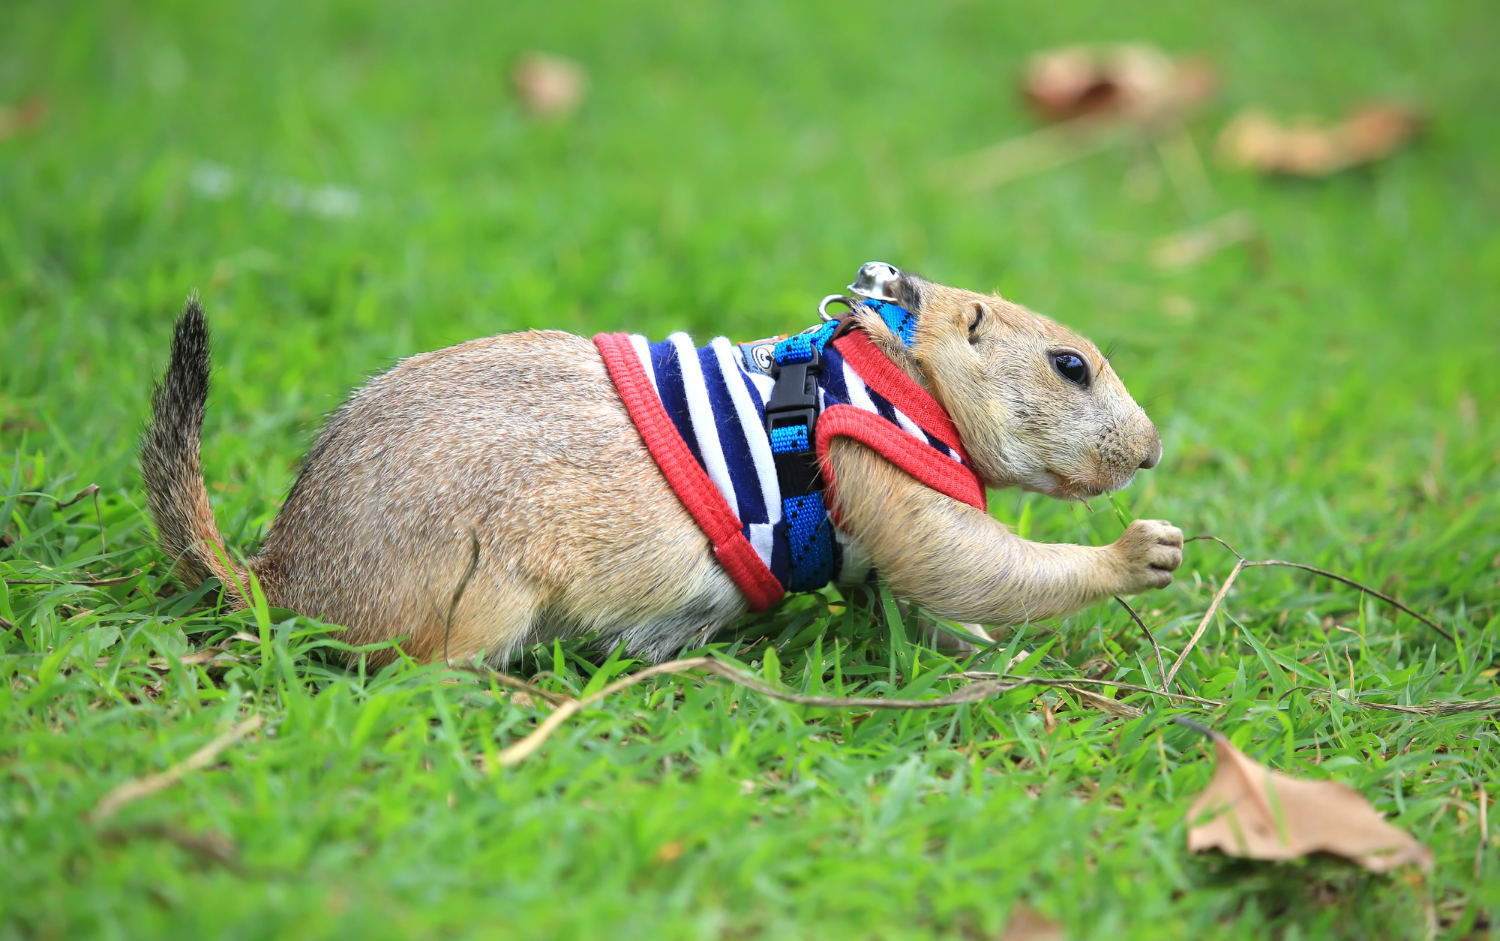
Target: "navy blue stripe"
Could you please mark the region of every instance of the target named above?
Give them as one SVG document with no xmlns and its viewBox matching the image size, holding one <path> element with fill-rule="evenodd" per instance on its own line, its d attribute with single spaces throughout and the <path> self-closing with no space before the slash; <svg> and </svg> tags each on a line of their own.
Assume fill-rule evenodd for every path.
<svg viewBox="0 0 1500 941">
<path fill-rule="evenodd" d="M 923 436 L 929 445 L 951 459 L 958 459 L 958 453 L 940 440 L 919 426 Z"/>
<path fill-rule="evenodd" d="M 875 406 L 881 417 L 900 427 L 899 423 L 896 418 L 896 411 L 893 405 L 887 400 L 872 389 L 867 388 L 868 395 Z"/>
<path fill-rule="evenodd" d="M 699 348 L 698 354 L 721 448 L 738 504 L 739 516 L 748 539 L 748 524 L 770 522 L 744 428 L 739 419 L 716 353 L 711 346 Z"/>
<path fill-rule="evenodd" d="M 831 560 L 827 552 L 827 519 L 817 525 L 818 532 L 809 534 L 807 520 L 803 520 L 802 568 L 793 568 L 790 524 L 785 516 L 786 506 L 767 507 L 750 448 L 749 434 L 763 435 L 765 407 L 761 392 L 744 369 L 737 366 L 726 373 L 715 350 L 711 346 L 695 348 L 724 463 L 735 493 L 742 531 L 748 540 L 750 525 L 765 525 L 772 509 L 780 510 L 782 519 L 772 529 L 772 544 L 768 566 L 773 576 L 784 586 L 824 578 L 829 560 L 839 573 L 848 561 L 834 540 Z M 704 466 L 703 447 L 694 429 L 677 346 L 669 341 L 648 344 L 649 359 L 662 405 L 700 466 Z M 844 374 L 845 360 L 830 345 L 824 348 L 820 384 L 825 404 L 851 404 L 850 390 Z M 755 427 L 746 427 L 735 407 L 729 383 L 741 381 L 755 407 Z M 878 415 L 907 433 L 892 402 L 866 386 L 865 390 Z M 920 427 L 920 440 L 949 459 L 958 459 L 957 452 Z"/>
<path fill-rule="evenodd" d="M 773 526 L 772 554 L 769 567 L 774 577 L 784 586 L 789 585 L 791 578 L 791 564 L 788 534 L 789 526 L 784 516 L 781 520 Z"/>
<path fill-rule="evenodd" d="M 755 408 L 759 427 L 765 427 L 765 406 L 760 390 L 752 380 L 750 374 L 741 366 L 736 370 L 749 393 L 749 397 Z"/>
<path fill-rule="evenodd" d="M 656 379 L 658 392 L 665 409 L 700 465 L 704 464 L 702 453 L 692 426 L 691 416 L 684 390 L 680 363 L 675 344 L 667 341 L 648 345 Z"/>
<path fill-rule="evenodd" d="M 831 345 L 825 348 L 823 363 L 820 373 L 820 383 L 824 392 L 825 400 L 832 400 L 832 404 L 849 404 L 850 396 L 844 376 L 844 359 Z"/>
</svg>

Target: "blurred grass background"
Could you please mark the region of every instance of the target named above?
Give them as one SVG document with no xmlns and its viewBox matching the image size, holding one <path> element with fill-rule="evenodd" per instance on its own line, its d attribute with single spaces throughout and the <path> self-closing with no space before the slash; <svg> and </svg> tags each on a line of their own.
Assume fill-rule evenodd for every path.
<svg viewBox="0 0 1500 941">
<path fill-rule="evenodd" d="M 1000 292 L 1116 348 L 1114 365 L 1163 430 L 1167 459 L 1121 496 L 1133 511 L 1227 538 L 1249 555 L 1298 559 L 1388 587 L 1466 634 L 1461 651 L 1285 574 L 1245 575 L 1231 601 L 1238 616 L 1193 666 L 1198 678 L 1262 669 L 1236 627 L 1290 644 L 1344 642 L 1321 619 L 1357 611 L 1371 621 L 1354 654 L 1388 661 L 1375 686 L 1401 690 L 1400 670 L 1427 669 L 1420 692 L 1462 696 L 1488 661 L 1500 563 L 1500 227 L 1500 76 L 1492 51 L 1500 20 L 1492 3 L 802 3 L 47 3 L 15 0 L 0 27 L 0 105 L 42 100 L 44 117 L 0 143 L 0 454 L 9 491 L 103 489 L 111 572 L 154 562 L 133 455 L 152 375 L 164 365 L 171 322 L 189 289 L 201 290 L 217 343 L 203 462 L 225 536 L 248 550 L 269 523 L 322 416 L 365 377 L 402 356 L 485 334 L 535 327 L 754 337 L 796 329 L 868 259 L 883 259 L 945 283 Z M 1343 880 L 1324 903 L 1268 869 L 1186 876 L 1172 786 L 1150 783 L 1168 764 L 1196 782 L 1208 774 L 1189 736 L 1156 758 L 1112 752 L 1112 727 L 1085 711 L 1060 727 L 1125 779 L 1124 836 L 1046 863 L 1028 861 L 1098 831 L 1101 802 L 1073 802 L 1083 778 L 1061 774 L 1002 785 L 936 813 L 946 827 L 989 834 L 986 850 L 926 852 L 920 823 L 889 863 L 853 833 L 891 784 L 888 765 L 849 773 L 833 801 L 767 830 L 735 809 L 740 777 L 782 766 L 767 815 L 798 813 L 797 769 L 818 765 L 805 739 L 723 759 L 738 732 L 726 714 L 711 734 L 684 716 L 672 727 L 727 764 L 695 754 L 696 778 L 604 756 L 585 734 L 497 790 L 450 769 L 481 809 L 435 829 L 449 839 L 531 846 L 535 867 L 482 869 L 495 855 L 427 847 L 409 821 L 389 840 L 348 818 L 427 813 L 429 753 L 393 733 L 390 778 L 363 791 L 356 758 L 344 777 L 293 756 L 264 776 L 262 800 L 208 814 L 236 834 L 273 829 L 320 860 L 298 884 L 187 875 L 167 901 L 136 898 L 132 879 L 164 880 L 179 862 L 170 847 L 96 856 L 76 819 L 106 784 L 178 759 L 214 727 L 190 681 L 175 698 L 109 701 L 115 681 L 14 710 L 6 732 L 9 932 L 50 934 L 403 934 L 775 936 L 987 936 L 1013 899 L 1026 896 L 1081 937 L 1194 937 L 1319 929 L 1323 936 L 1377 937 L 1421 906 L 1378 881 Z M 1182 199 L 1151 150 L 1126 146 L 986 192 L 964 191 L 940 171 L 944 162 L 1033 129 L 1015 82 L 1027 54 L 1063 43 L 1138 39 L 1211 58 L 1224 89 L 1187 129 L 1208 160 L 1215 131 L 1245 104 L 1330 117 L 1376 96 L 1418 101 L 1432 122 L 1420 144 L 1376 165 L 1317 182 L 1259 178 L 1209 165 L 1211 192 L 1200 204 Z M 122 627 L 121 644 L 143 654 L 172 646 L 98 600 L 8 586 L 8 670 L 27 689 L 49 648 L 75 630 Z M 1368 729 L 1383 745 L 1344 744 L 1382 810 L 1406 812 L 1393 741 L 1431 757 L 1457 748 L 1473 781 L 1494 771 L 1492 718 L 1389 721 Z M 759 857 L 736 840 L 698 867 L 720 879 L 606 876 L 637 815 L 760 831 Z M 1498 890 L 1475 856 L 1472 814 L 1433 797 L 1421 834 L 1438 846 L 1442 930 L 1463 937 Z M 87 503 L 55 516 L 13 501 L 0 566 L 15 573 L 80 569 L 97 534 Z M 506 83 L 515 57 L 534 48 L 572 56 L 589 70 L 590 93 L 576 116 L 551 123 L 527 116 Z M 1149 261 L 1156 239 L 1246 209 L 1265 235 L 1265 255 L 1234 247 L 1182 272 L 1162 272 Z M 1175 588 L 1143 598 L 1165 645 L 1179 648 L 1229 564 L 1221 550 L 1192 547 Z M 995 512 L 1049 541 L 1108 542 L 1120 529 L 1114 515 L 1002 493 Z M 1119 612 L 1096 608 L 1054 625 L 1076 667 L 1133 631 Z M 881 745 L 920 779 L 945 780 L 943 717 Z M 423 730 L 438 681 L 417 670 L 392 681 L 424 690 L 389 708 Z M 821 839 L 817 876 L 757 875 L 754 861 L 793 857 Z M 209 887 L 246 895 L 234 931 L 198 893 Z M 1011 786 L 1041 787 L 1055 804 L 1010 811 Z M 1247 726 L 1247 737 L 1280 748 L 1277 721 Z M 471 716 L 458 724 L 479 738 L 512 735 Z M 634 713 L 624 707 L 601 727 L 628 738 Z M 785 714 L 761 702 L 758 722 L 789 729 Z M 583 793 L 617 812 L 579 817 Z M 57 731 L 84 743 L 115 736 L 71 757 Z M 583 683 L 592 667 L 580 657 L 561 671 Z M 857 748 L 823 756 L 861 768 Z M 265 858 L 303 859 L 274 840 Z M 201 791 L 174 798 L 201 811 Z"/>
</svg>

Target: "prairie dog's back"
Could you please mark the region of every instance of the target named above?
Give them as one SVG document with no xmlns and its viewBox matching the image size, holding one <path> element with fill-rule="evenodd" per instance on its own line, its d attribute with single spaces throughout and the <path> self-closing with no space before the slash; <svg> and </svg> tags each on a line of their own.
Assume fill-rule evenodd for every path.
<svg viewBox="0 0 1500 941">
<path fill-rule="evenodd" d="M 413 634 L 405 648 L 415 656 L 441 655 L 437 635 L 446 629 L 449 604 L 471 554 L 470 530 L 480 542 L 480 564 L 455 616 L 451 652 L 507 649 L 540 631 L 568 633 L 602 627 L 588 595 L 641 599 L 642 611 L 614 611 L 649 621 L 648 609 L 665 597 L 697 591 L 691 558 L 631 558 L 664 552 L 702 555 L 707 543 L 658 473 L 617 396 L 592 342 L 555 330 L 483 338 L 404 360 L 356 392 L 331 420 L 313 449 L 254 566 L 274 603 L 339 623 L 359 626 L 353 643 Z M 657 585 L 639 576 L 651 570 L 661 574 Z"/>
</svg>

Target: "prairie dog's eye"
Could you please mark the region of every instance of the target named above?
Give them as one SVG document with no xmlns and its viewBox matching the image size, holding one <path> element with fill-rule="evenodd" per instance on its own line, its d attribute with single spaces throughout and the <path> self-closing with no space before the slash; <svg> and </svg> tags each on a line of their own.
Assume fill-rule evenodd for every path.
<svg viewBox="0 0 1500 941">
<path fill-rule="evenodd" d="M 985 307 L 981 304 L 975 303 L 971 310 L 971 320 L 968 329 L 968 339 L 971 344 L 977 343 L 980 339 L 978 333 L 979 328 L 984 319 L 986 312 Z"/>
<path fill-rule="evenodd" d="M 1082 356 L 1072 351 L 1060 351 L 1052 354 L 1052 362 L 1058 373 L 1066 380 L 1081 387 L 1087 387 L 1091 378 L 1089 367 Z"/>
</svg>

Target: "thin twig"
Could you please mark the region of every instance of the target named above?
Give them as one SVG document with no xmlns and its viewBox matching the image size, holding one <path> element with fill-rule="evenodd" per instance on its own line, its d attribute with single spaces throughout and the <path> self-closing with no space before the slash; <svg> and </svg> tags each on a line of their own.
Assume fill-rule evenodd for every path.
<svg viewBox="0 0 1500 941">
<path fill-rule="evenodd" d="M 1242 561 L 1247 561 L 1244 556 L 1237 551 L 1230 543 L 1220 537 L 1210 534 L 1201 534 L 1190 537 L 1184 538 L 1184 544 L 1197 541 L 1211 541 L 1216 542 L 1225 548 L 1238 559 Z"/>
<path fill-rule="evenodd" d="M 1388 595 L 1352 579 L 1307 564 L 1281 560 L 1258 560 L 1244 563 L 1247 567 L 1256 566 L 1278 566 L 1289 567 L 1307 571 L 1353 587 L 1368 594 L 1372 595 L 1415 618 L 1451 642 L 1455 640 L 1453 635 L 1426 617 Z"/>
<path fill-rule="evenodd" d="M 1162 682 L 1162 689 L 1166 691 L 1168 682 L 1163 653 L 1152 632 L 1135 610 L 1123 599 L 1117 596 L 1113 599 L 1126 610 L 1130 616 L 1147 637 L 1154 649 Z"/>
<path fill-rule="evenodd" d="M 1021 676 L 980 671 L 970 671 L 962 673 L 948 674 L 942 678 L 962 678 L 986 681 L 1003 680 L 1017 685 L 1066 686 L 1070 684 L 1084 684 L 1143 693 L 1215 707 L 1223 707 L 1225 702 L 1176 693 L 1172 693 L 1143 686 L 1100 679 L 1076 678 L 1057 678 Z"/>
<path fill-rule="evenodd" d="M 96 824 L 111 817 L 124 805 L 175 785 L 187 774 L 210 764 L 225 750 L 244 736 L 262 727 L 263 717 L 259 714 L 254 714 L 215 738 L 182 761 L 162 772 L 124 782 L 107 793 L 86 817 Z"/>
<path fill-rule="evenodd" d="M 194 651 L 179 658 L 178 662 L 184 666 L 202 666 L 210 670 L 225 670 L 235 665 L 253 666 L 259 661 L 258 655 L 246 657 L 219 647 L 210 646 Z M 168 672 L 173 662 L 165 658 L 152 658 L 144 661 L 137 659 L 124 662 L 121 666 L 144 666 L 156 672 Z M 101 669 L 110 665 L 115 661 L 113 657 L 96 658 L 95 667 Z"/>
<path fill-rule="evenodd" d="M 1297 686 L 1287 690 L 1281 698 L 1297 691 L 1307 691 L 1315 695 L 1336 698 L 1346 705 L 1358 708 L 1428 717 L 1475 712 L 1500 711 L 1500 696 L 1482 700 L 1441 701 L 1415 706 L 1378 703 L 1352 699 L 1342 694 L 1319 687 Z"/>
<path fill-rule="evenodd" d="M 96 482 L 90 484 L 65 501 L 49 494 L 37 494 L 37 498 L 45 497 L 54 501 L 54 509 L 62 509 L 73 505 L 85 498 L 92 496 L 100 531 L 101 549 L 101 558 L 108 553 L 105 540 L 105 530 L 98 498 L 100 489 Z M 38 500 L 21 498 L 20 502 L 34 506 Z"/>
<path fill-rule="evenodd" d="M 1481 874 L 1484 851 L 1488 844 L 1487 807 L 1487 795 L 1484 785 L 1481 780 L 1478 784 L 1478 815 L 1479 837 L 1476 849 L 1473 867 L 1475 881 L 1479 880 Z"/>
<path fill-rule="evenodd" d="M 922 710 L 979 702 L 1027 685 L 1063 688 L 1072 691 L 1075 684 L 1106 686 L 1215 706 L 1224 705 L 1219 702 L 1110 681 L 971 673 L 952 674 L 943 678 L 967 678 L 975 681 L 944 696 L 922 700 L 908 700 L 879 697 L 830 697 L 793 694 L 778 690 L 716 658 L 698 657 L 668 662 L 647 668 L 609 685 L 589 696 L 562 704 L 528 735 L 497 754 L 496 766 L 513 766 L 529 756 L 568 718 L 603 698 L 653 676 L 707 670 L 724 679 L 777 700 L 807 707 L 845 709 Z"/>
<path fill-rule="evenodd" d="M 717 663 L 710 658 L 691 658 L 683 660 L 672 661 L 647 668 L 609 685 L 589 696 L 562 704 L 543 720 L 536 729 L 519 741 L 497 752 L 495 766 L 512 766 L 522 761 L 537 749 L 555 729 L 573 714 L 605 697 L 653 676 L 665 673 L 677 673 L 692 669 L 711 668 Z"/>
<path fill-rule="evenodd" d="M 5 584 L 28 585 L 57 585 L 61 584 L 91 587 L 102 587 L 123 584 L 138 577 L 143 573 L 140 568 L 130 574 L 111 578 L 87 580 L 68 580 L 64 579 L 50 580 L 15 579 L 4 579 Z"/>
<path fill-rule="evenodd" d="M 1204 726 L 1181 715 L 1172 717 L 1171 721 L 1175 724 L 1182 726 L 1196 732 L 1206 738 L 1217 740 L 1223 737 L 1220 734 L 1211 728 Z"/>
<path fill-rule="evenodd" d="M 237 874 L 243 872 L 237 845 L 222 834 L 210 831 L 198 833 L 165 823 L 144 823 L 127 827 L 110 827 L 100 834 L 101 841 L 112 843 L 122 843 L 135 838 L 148 838 L 161 839 L 171 842 L 200 859 L 219 865 Z"/>
<path fill-rule="evenodd" d="M 54 509 L 61 509 L 75 504 L 86 497 L 97 494 L 100 489 L 96 483 L 91 483 L 68 500 L 62 501 L 54 497 L 55 505 Z"/>
<path fill-rule="evenodd" d="M 15 629 L 16 625 L 15 623 L 0 615 L 0 629 L 9 630 Z"/>
<path fill-rule="evenodd" d="M 1167 674 L 1164 690 L 1169 692 L 1177 673 L 1200 639 L 1234 581 L 1248 563 L 1241 557 L 1223 583 L 1197 628 Z"/>
<path fill-rule="evenodd" d="M 814 708 L 891 710 L 921 710 L 968 704 L 986 700 L 1025 686 L 1058 688 L 1075 694 L 1089 704 L 1122 717 L 1133 718 L 1141 714 L 1137 708 L 1110 700 L 1113 709 L 1098 701 L 1104 699 L 1077 686 L 1107 687 L 1216 708 L 1224 707 L 1224 702 L 1103 679 L 1041 677 L 977 671 L 946 674 L 940 679 L 966 679 L 972 682 L 946 695 L 930 699 L 908 700 L 890 698 L 811 696 L 784 692 L 716 657 L 695 657 L 655 665 L 619 680 L 586 697 L 564 701 L 525 737 L 498 752 L 493 767 L 514 766 L 533 754 L 568 718 L 607 697 L 654 676 L 702 670 L 778 701 Z M 1500 710 L 1500 698 L 1414 707 L 1352 701 L 1339 697 L 1351 707 L 1425 715 L 1433 715 Z M 1210 735 L 1215 734 L 1179 717 L 1177 722 Z M 530 685 L 510 677 L 515 684 Z"/>
<path fill-rule="evenodd" d="M 481 664 L 449 663 L 448 668 L 456 671 L 469 673 L 482 678 L 494 680 L 498 684 L 512 690 L 542 699 L 556 706 L 574 702 L 572 697 L 546 690 L 529 682 Z"/>
<path fill-rule="evenodd" d="M 1344 576 L 1307 564 L 1282 560 L 1247 560 L 1238 550 L 1225 540 L 1214 535 L 1204 534 L 1187 538 L 1184 543 L 1203 540 L 1216 542 L 1228 550 L 1245 566 L 1279 566 L 1295 568 L 1313 573 L 1350 586 L 1374 596 L 1418 620 L 1451 642 L 1455 641 L 1453 635 L 1428 618 L 1420 614 L 1394 598 L 1369 586 Z"/>
</svg>

